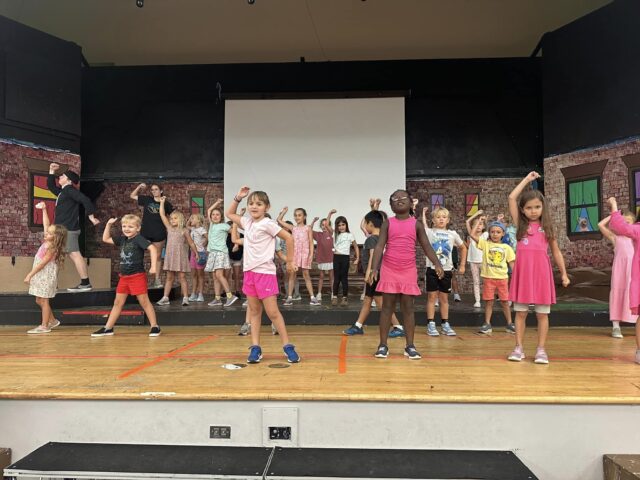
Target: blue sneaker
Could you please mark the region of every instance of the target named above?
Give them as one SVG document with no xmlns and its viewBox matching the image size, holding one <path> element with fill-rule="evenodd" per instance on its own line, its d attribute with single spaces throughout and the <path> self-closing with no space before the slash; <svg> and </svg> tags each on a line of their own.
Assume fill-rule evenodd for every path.
<svg viewBox="0 0 640 480">
<path fill-rule="evenodd" d="M 292 344 L 288 344 L 283 347 L 283 350 L 287 359 L 288 363 L 296 363 L 300 362 L 300 357 L 296 351 L 295 350 L 295 346 Z"/>
<path fill-rule="evenodd" d="M 380 344 L 374 356 L 377 358 L 387 358 L 389 350 L 387 345 Z"/>
<path fill-rule="evenodd" d="M 449 322 L 443 322 L 441 326 L 441 330 L 443 335 L 448 336 L 454 336 L 458 335 L 456 333 L 450 325 Z"/>
<path fill-rule="evenodd" d="M 250 352 L 247 361 L 249 363 L 259 363 L 262 358 L 262 354 L 261 347 L 257 345 L 252 345 L 250 348 Z"/>
<path fill-rule="evenodd" d="M 405 337 L 405 333 L 404 330 L 396 327 L 395 327 L 391 329 L 388 335 L 389 338 L 394 338 Z"/>
<path fill-rule="evenodd" d="M 421 359 L 421 355 L 419 353 L 416 349 L 414 345 L 409 345 L 405 348 L 404 355 L 407 357 L 411 360 L 416 360 Z"/>
<path fill-rule="evenodd" d="M 349 328 L 343 331 L 343 334 L 349 336 L 356 335 L 360 335 L 364 334 L 364 331 L 362 327 L 359 327 L 354 324 Z"/>
<path fill-rule="evenodd" d="M 432 336 L 439 336 L 439 333 L 436 327 L 435 321 L 429 321 L 427 327 L 427 335 Z"/>
</svg>

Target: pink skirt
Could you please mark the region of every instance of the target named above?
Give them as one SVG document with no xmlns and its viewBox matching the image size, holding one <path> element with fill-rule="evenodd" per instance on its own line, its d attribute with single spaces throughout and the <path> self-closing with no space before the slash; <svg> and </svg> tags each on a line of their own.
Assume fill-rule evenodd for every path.
<svg viewBox="0 0 640 480">
<path fill-rule="evenodd" d="M 417 268 L 415 264 L 404 269 L 397 269 L 385 262 L 384 256 L 379 275 L 379 279 L 376 291 L 381 293 L 400 294 L 416 296 L 421 295 L 417 280 Z"/>
</svg>

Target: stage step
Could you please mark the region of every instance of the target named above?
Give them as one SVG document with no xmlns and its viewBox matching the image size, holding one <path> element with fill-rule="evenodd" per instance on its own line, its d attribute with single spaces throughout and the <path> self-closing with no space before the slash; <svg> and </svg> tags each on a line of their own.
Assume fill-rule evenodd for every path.
<svg viewBox="0 0 640 480">
<path fill-rule="evenodd" d="M 110 312 L 110 307 L 101 308 L 89 307 L 85 309 L 63 310 L 58 318 L 65 325 L 103 325 Z M 120 316 L 118 323 L 122 325 L 145 325 L 145 317 L 144 310 L 138 309 L 123 309 Z"/>
<path fill-rule="evenodd" d="M 303 478 L 346 479 L 450 479 L 537 480 L 536 476 L 511 451 L 417 450 L 310 448 L 198 446 L 66 443 L 48 443 L 6 468 L 4 474 L 13 478 L 35 477 L 87 479 L 92 478 L 112 479 L 135 478 L 177 478 L 191 479 L 218 478 L 260 480 L 293 480 Z"/>
<path fill-rule="evenodd" d="M 640 454 L 634 455 L 620 455 L 611 454 L 603 456 L 604 480 L 640 480 Z"/>
</svg>

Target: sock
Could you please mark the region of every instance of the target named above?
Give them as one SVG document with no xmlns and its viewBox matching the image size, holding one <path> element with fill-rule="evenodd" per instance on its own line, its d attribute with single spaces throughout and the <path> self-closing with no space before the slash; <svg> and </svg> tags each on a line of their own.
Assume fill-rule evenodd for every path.
<svg viewBox="0 0 640 480">
<path fill-rule="evenodd" d="M 620 326 L 620 322 L 618 321 L 612 321 L 612 327 L 615 328 L 619 328 Z"/>
<path fill-rule="evenodd" d="M 441 325 L 445 323 L 448 323 L 448 319 L 441 318 Z"/>
<path fill-rule="evenodd" d="M 435 320 L 433 319 L 428 319 L 428 322 L 434 322 L 435 324 Z"/>
<path fill-rule="evenodd" d="M 358 322 L 354 322 L 356 323 L 354 325 L 359 328 L 362 328 L 363 326 L 363 324 Z"/>
<path fill-rule="evenodd" d="M 231 292 L 227 292 L 226 295 L 227 298 L 229 299 L 233 297 L 233 294 Z"/>
<path fill-rule="evenodd" d="M 89 285 L 90 283 L 88 276 L 87 278 L 85 278 L 81 279 L 80 284 L 83 285 Z"/>
<path fill-rule="evenodd" d="M 402 325 L 393 325 L 393 328 L 403 331 L 404 329 Z"/>
<path fill-rule="evenodd" d="M 219 295 L 215 295 L 215 300 L 221 300 L 221 296 Z"/>
</svg>

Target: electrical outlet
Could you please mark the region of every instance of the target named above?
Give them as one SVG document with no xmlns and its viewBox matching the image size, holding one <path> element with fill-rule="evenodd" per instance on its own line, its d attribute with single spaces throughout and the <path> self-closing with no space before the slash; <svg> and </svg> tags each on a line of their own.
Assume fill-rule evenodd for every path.
<svg viewBox="0 0 640 480">
<path fill-rule="evenodd" d="M 271 426 L 269 429 L 269 440 L 291 440 L 291 427 L 275 427 Z"/>
<path fill-rule="evenodd" d="M 210 426 L 210 439 L 231 439 L 231 426 Z"/>
</svg>

